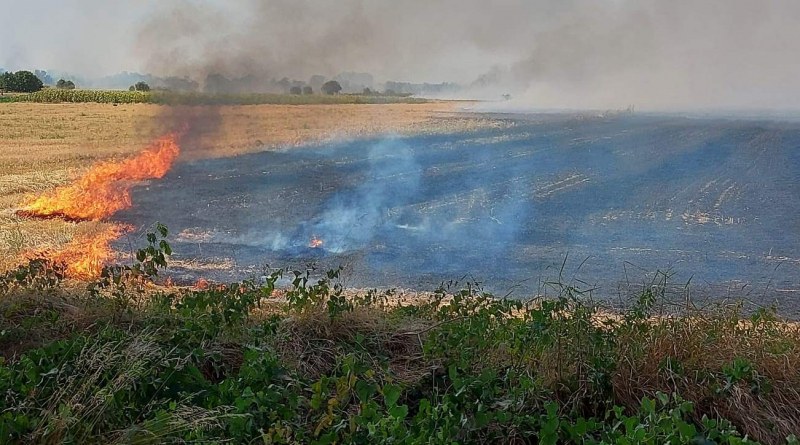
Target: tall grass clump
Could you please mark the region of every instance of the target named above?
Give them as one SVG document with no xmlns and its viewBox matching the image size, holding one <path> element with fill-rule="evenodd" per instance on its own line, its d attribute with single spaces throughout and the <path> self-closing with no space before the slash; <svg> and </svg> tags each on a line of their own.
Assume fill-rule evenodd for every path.
<svg viewBox="0 0 800 445">
<path fill-rule="evenodd" d="M 524 301 L 496 298 L 474 285 L 441 289 L 414 299 L 399 298 L 391 291 L 354 292 L 343 288 L 339 271 L 275 270 L 260 279 L 228 284 L 211 283 L 203 289 L 157 285 L 170 253 L 165 227 L 159 225 L 133 265 L 109 267 L 87 292 L 63 283 L 62 267 L 40 258 L 0 277 L 0 443 L 185 443 L 190 442 L 292 444 L 373 443 L 510 443 L 662 444 L 667 443 L 796 443 L 800 425 L 800 335 L 795 325 L 764 309 L 747 315 L 739 305 L 700 310 L 685 307 L 662 310 L 663 292 L 649 287 L 624 310 L 611 311 L 577 288 L 553 282 L 547 296 Z"/>
</svg>

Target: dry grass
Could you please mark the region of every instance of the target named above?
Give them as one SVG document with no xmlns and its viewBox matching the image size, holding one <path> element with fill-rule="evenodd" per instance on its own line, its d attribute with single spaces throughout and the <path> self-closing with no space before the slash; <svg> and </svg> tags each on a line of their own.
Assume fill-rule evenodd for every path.
<svg viewBox="0 0 800 445">
<path fill-rule="evenodd" d="M 27 197 L 65 183 L 99 160 L 136 154 L 161 132 L 167 131 L 177 115 L 200 116 L 206 120 L 197 122 L 199 136 L 192 139 L 191 146 L 183 147 L 183 159 L 230 156 L 272 148 L 340 138 L 354 138 L 390 132 L 405 134 L 470 130 L 497 124 L 488 120 L 455 116 L 458 103 L 437 102 L 420 104 L 350 105 L 260 105 L 180 108 L 145 104 L 116 105 L 87 103 L 73 104 L 0 103 L 0 235 L 0 269 L 15 265 L 23 252 L 33 249 L 59 249 L 80 233 L 99 229 L 57 220 L 37 221 L 17 217 L 14 212 Z M 207 125 L 210 118 L 214 125 Z"/>
<path fill-rule="evenodd" d="M 109 315 L 108 307 L 90 306 L 74 296 L 75 292 L 65 289 L 57 289 L 46 293 L 27 290 L 18 290 L 5 295 L 0 301 L 0 318 L 4 334 L 0 339 L 0 356 L 12 360 L 30 349 L 41 347 L 50 342 L 67 338 L 77 332 L 92 332 L 98 321 Z"/>
<path fill-rule="evenodd" d="M 433 324 L 426 320 L 409 318 L 398 320 L 388 320 L 386 308 L 370 307 L 360 307 L 337 318 L 331 319 L 322 306 L 305 313 L 294 315 L 285 319 L 281 326 L 276 345 L 279 353 L 286 362 L 291 364 L 299 371 L 310 378 L 317 379 L 333 371 L 338 357 L 342 355 L 348 345 L 352 346 L 356 345 L 367 350 L 372 357 L 388 358 L 389 369 L 394 378 L 406 383 L 416 383 L 439 365 L 423 358 L 422 345 L 417 336 L 412 334 L 428 328 Z M 375 363 L 375 370 L 382 368 Z"/>
<path fill-rule="evenodd" d="M 797 324 L 774 321 L 756 322 L 742 321 L 736 313 L 723 314 L 695 313 L 682 317 L 654 320 L 649 328 L 620 335 L 617 368 L 612 384 L 617 402 L 634 410 L 643 396 L 652 396 L 658 391 L 669 394 L 676 393 L 694 402 L 697 421 L 703 416 L 727 418 L 752 437 L 764 443 L 781 443 L 789 434 L 800 435 L 800 346 L 800 328 Z M 739 372 L 744 377 L 731 379 L 729 388 L 715 387 L 711 376 L 722 371 L 736 377 L 737 372 L 731 367 L 737 360 L 742 366 Z M 716 392 L 728 393 L 727 397 L 720 397 Z"/>
</svg>

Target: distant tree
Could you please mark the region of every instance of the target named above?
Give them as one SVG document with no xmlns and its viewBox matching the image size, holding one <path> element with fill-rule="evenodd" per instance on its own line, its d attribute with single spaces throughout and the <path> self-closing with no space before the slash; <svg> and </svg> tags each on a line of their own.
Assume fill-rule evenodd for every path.
<svg viewBox="0 0 800 445">
<path fill-rule="evenodd" d="M 397 92 L 392 89 L 386 89 L 384 92 L 385 95 L 388 96 L 397 96 Z"/>
<path fill-rule="evenodd" d="M 195 81 L 187 77 L 182 78 L 176 77 L 167 77 L 161 81 L 165 89 L 172 91 L 182 91 L 193 92 L 199 90 L 199 84 Z"/>
<path fill-rule="evenodd" d="M 310 86 L 304 86 L 302 89 L 302 94 L 307 95 L 312 95 L 313 93 L 313 88 Z"/>
<path fill-rule="evenodd" d="M 231 93 L 231 81 L 223 75 L 216 73 L 211 73 L 206 76 L 204 84 L 204 92 L 212 94 L 216 94 Z"/>
<path fill-rule="evenodd" d="M 374 93 L 369 87 L 365 87 L 367 88 L 364 88 L 362 94 L 365 95 L 373 95 Z"/>
<path fill-rule="evenodd" d="M 299 86 L 292 86 L 289 91 L 291 93 L 289 94 L 298 95 L 302 94 L 302 88 Z"/>
<path fill-rule="evenodd" d="M 13 74 L 13 78 L 12 87 L 7 87 L 9 91 L 22 92 L 33 92 L 41 90 L 44 86 L 42 81 L 33 73 L 29 71 L 19 71 Z"/>
<path fill-rule="evenodd" d="M 286 77 L 285 77 L 280 80 L 277 83 L 282 92 L 286 92 L 290 91 L 291 86 L 291 81 Z"/>
<path fill-rule="evenodd" d="M 62 89 L 71 90 L 76 88 L 76 87 L 73 81 L 69 80 L 59 79 L 56 83 L 56 88 L 58 89 Z"/>
<path fill-rule="evenodd" d="M 128 89 L 131 91 L 135 91 L 146 92 L 150 91 L 150 87 L 147 83 L 143 81 L 140 81 L 135 84 Z"/>
<path fill-rule="evenodd" d="M 322 85 L 322 91 L 326 94 L 331 95 L 339 93 L 342 89 L 341 85 L 336 80 L 331 80 Z"/>
<path fill-rule="evenodd" d="M 3 72 L 0 76 L 0 92 L 12 91 L 11 90 L 13 83 L 14 78 L 13 73 L 7 72 Z"/>
</svg>

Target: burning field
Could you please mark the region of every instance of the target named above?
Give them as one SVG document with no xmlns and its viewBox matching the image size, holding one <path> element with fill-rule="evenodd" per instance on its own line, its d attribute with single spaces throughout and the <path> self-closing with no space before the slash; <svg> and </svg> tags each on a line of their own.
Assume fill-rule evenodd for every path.
<svg viewBox="0 0 800 445">
<path fill-rule="evenodd" d="M 439 134 L 364 138 L 215 158 L 182 157 L 176 134 L 161 136 L 133 156 L 96 164 L 72 182 L 31 196 L 17 209 L 15 217 L 27 221 L 97 224 L 97 228 L 48 251 L 48 255 L 66 262 L 73 278 L 90 278 L 119 251 L 131 249 L 126 233 L 136 233 L 160 220 L 175 234 L 174 280 L 191 283 L 200 278 L 223 281 L 261 274 L 266 265 L 329 268 L 344 266 L 349 286 L 431 288 L 452 279 L 484 281 L 496 293 L 524 296 L 537 293 L 544 280 L 553 278 L 594 289 L 595 295 L 609 298 L 634 292 L 660 272 L 667 272 L 676 292 L 684 295 L 687 283 L 695 296 L 746 297 L 762 303 L 777 303 L 786 313 L 798 310 L 793 300 L 800 277 L 800 240 L 789 227 L 800 228 L 792 210 L 800 206 L 792 177 L 800 159 L 792 148 L 797 141 L 798 124 L 663 117 L 532 115 L 500 118 L 474 117 L 495 123 L 466 131 Z"/>
<path fill-rule="evenodd" d="M 124 234 L 130 239 L 132 228 L 114 221 L 113 214 L 132 205 L 130 191 L 164 175 L 179 155 L 179 148 L 171 131 L 182 128 L 180 122 L 199 118 L 188 147 L 181 155 L 183 160 L 222 157 L 334 138 L 357 137 L 389 131 L 404 133 L 459 131 L 485 127 L 488 121 L 454 116 L 452 103 L 394 104 L 379 106 L 291 106 L 269 105 L 184 109 L 144 105 L 64 104 L 5 104 L 0 116 L 0 268 L 13 267 L 26 256 L 46 252 L 60 259 L 69 259 L 71 276 L 86 278 L 96 273 L 102 263 L 116 257 L 108 242 Z M 136 239 L 131 239 L 131 246 L 140 242 Z"/>
<path fill-rule="evenodd" d="M 0 351 L 7 380 L 7 423 L 21 443 L 51 443 L 70 436 L 89 442 L 169 441 L 173 437 L 218 437 L 236 442 L 263 440 L 274 419 L 294 419 L 301 444 L 316 431 L 355 437 L 390 419 L 404 428 L 426 420 L 432 406 L 452 406 L 458 390 L 469 396 L 448 420 L 473 429 L 452 437 L 474 435 L 489 444 L 514 435 L 522 423 L 478 425 L 473 396 L 507 416 L 565 425 L 592 425 L 614 433 L 621 424 L 655 425 L 675 437 L 658 415 L 679 425 L 686 439 L 701 437 L 691 422 L 719 415 L 730 438 L 748 435 L 774 444 L 797 432 L 798 328 L 768 311 L 708 310 L 670 300 L 674 296 L 700 295 L 748 297 L 758 303 L 774 303 L 790 318 L 800 314 L 794 300 L 800 281 L 797 228 L 800 124 L 662 117 L 533 115 L 497 118 L 487 127 L 443 134 L 384 135 L 214 158 L 185 156 L 198 141 L 184 132 L 161 135 L 133 154 L 93 163 L 69 181 L 28 194 L 10 216 L 26 224 L 61 224 L 76 230 L 59 248 L 29 251 L 66 264 L 69 277 L 90 280 L 133 244 L 130 239 L 160 220 L 172 229 L 173 254 L 165 283 L 195 284 L 156 290 L 140 275 L 114 275 L 88 293 L 37 280 L 13 282 L 0 300 Z M 524 301 L 491 298 L 464 281 L 483 281 L 490 291 L 519 298 L 535 295 L 548 277 L 607 298 L 637 290 L 641 303 L 624 309 L 602 304 L 569 286 L 556 287 L 558 295 Z M 370 286 L 430 289 L 451 278 L 463 282 L 429 295 L 353 289 Z M 315 272 L 277 273 L 264 265 L 299 267 L 312 264 L 324 271 L 346 266 L 317 281 Z M 182 427 L 210 409 L 225 415 L 189 431 Z M 641 288 L 661 268 L 671 284 Z M 261 278 L 226 285 L 219 282 L 254 276 Z M 732 382 L 734 371 L 754 377 Z M 122 396 L 112 403 L 101 403 L 109 393 Z M 242 430 L 242 419 L 262 422 Z M 608 415 L 632 412 L 623 422 Z M 508 400 L 526 401 L 508 411 Z M 165 418 L 179 427 L 163 429 Z M 338 428 L 349 423 L 362 430 Z"/>
<path fill-rule="evenodd" d="M 117 214 L 120 222 L 140 226 L 159 219 L 177 233 L 176 250 L 181 261 L 210 265 L 219 262 L 234 266 L 228 270 L 210 272 L 216 280 L 258 274 L 265 264 L 301 266 L 312 262 L 322 269 L 345 265 L 350 285 L 431 288 L 450 279 L 482 281 L 497 293 L 536 294 L 543 279 L 556 278 L 596 289 L 594 294 L 610 298 L 638 289 L 658 271 L 667 271 L 677 293 L 689 286 L 694 296 L 745 297 L 764 303 L 776 302 L 785 310 L 795 310 L 794 300 L 800 280 L 800 239 L 790 227 L 799 228 L 795 210 L 800 204 L 793 174 L 800 161 L 794 147 L 798 132 L 797 124 L 658 117 L 623 117 L 589 120 L 566 116 L 519 117 L 510 128 L 446 135 L 372 139 L 178 164 L 164 179 L 132 192 L 136 205 Z M 188 268 L 178 273 L 190 279 L 202 273 Z"/>
<path fill-rule="evenodd" d="M 180 152 L 176 134 L 169 134 L 158 139 L 136 156 L 118 162 L 106 161 L 93 166 L 75 181 L 28 200 L 16 214 L 21 218 L 56 219 L 74 222 L 107 220 L 120 210 L 128 208 L 132 205 L 130 190 L 145 180 L 162 178 L 172 166 Z M 68 276 L 80 279 L 88 279 L 98 276 L 102 267 L 115 257 L 109 243 L 119 238 L 129 227 L 121 224 L 110 223 L 102 232 L 74 239 L 58 250 L 38 252 L 34 255 L 44 255 L 57 262 L 66 264 Z"/>
<path fill-rule="evenodd" d="M 175 133 L 158 138 L 154 143 L 132 158 L 117 162 L 103 162 L 93 166 L 74 182 L 58 188 L 41 196 L 31 199 L 18 213 L 22 217 L 61 218 L 70 221 L 81 221 L 107 219 L 118 211 L 131 206 L 130 189 L 139 182 L 150 179 L 160 179 L 169 171 L 180 152 Z"/>
</svg>

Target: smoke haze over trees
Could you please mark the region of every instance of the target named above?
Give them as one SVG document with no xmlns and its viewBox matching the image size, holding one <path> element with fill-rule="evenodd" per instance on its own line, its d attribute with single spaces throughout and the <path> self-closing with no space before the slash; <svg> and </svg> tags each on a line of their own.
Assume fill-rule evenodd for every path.
<svg viewBox="0 0 800 445">
<path fill-rule="evenodd" d="M 800 27 L 800 3 L 792 0 L 673 0 L 617 0 L 602 2 L 587 0 L 504 0 L 490 3 L 474 0 L 411 1 L 403 2 L 344 0 L 335 2 L 298 0 L 224 2 L 220 0 L 146 1 L 125 8 L 124 14 L 111 2 L 92 0 L 46 1 L 65 13 L 67 17 L 44 17 L 37 13 L 42 7 L 15 3 L 0 21 L 0 64 L 10 69 L 51 68 L 97 77 L 129 69 L 165 78 L 182 79 L 201 90 L 209 76 L 220 76 L 231 81 L 246 79 L 249 88 L 266 91 L 277 79 L 301 79 L 317 91 L 322 82 L 310 77 L 317 74 L 331 81 L 340 73 L 369 73 L 378 86 L 387 81 L 422 83 L 454 82 L 468 87 L 464 95 L 496 98 L 507 92 L 516 100 L 539 107 L 623 107 L 633 103 L 644 109 L 728 107 L 743 108 L 800 108 Z M 70 45 L 53 44 L 67 39 Z"/>
</svg>

